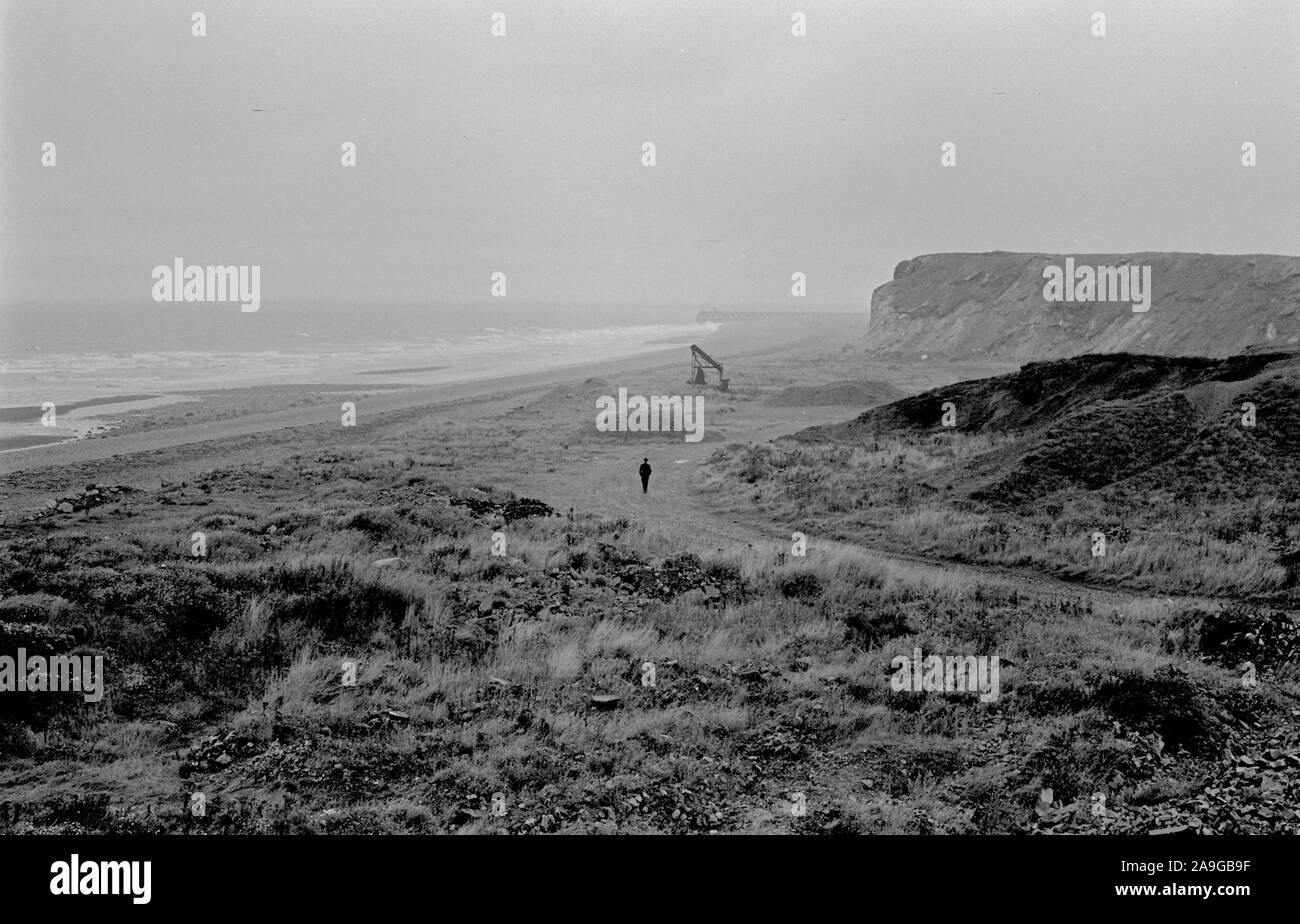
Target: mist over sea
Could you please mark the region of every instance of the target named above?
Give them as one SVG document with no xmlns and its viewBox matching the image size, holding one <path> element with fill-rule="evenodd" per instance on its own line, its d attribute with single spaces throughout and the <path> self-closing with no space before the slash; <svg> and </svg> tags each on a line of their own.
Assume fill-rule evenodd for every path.
<svg viewBox="0 0 1300 924">
<path fill-rule="evenodd" d="M 238 304 L 214 303 L 85 306 L 28 303 L 0 309 L 0 406 L 80 401 L 113 395 L 286 383 L 429 384 L 490 378 L 636 354 L 703 336 L 717 327 L 695 323 L 695 308 L 530 305 L 306 304 L 290 305 L 265 303 L 258 312 L 240 312 Z"/>
</svg>

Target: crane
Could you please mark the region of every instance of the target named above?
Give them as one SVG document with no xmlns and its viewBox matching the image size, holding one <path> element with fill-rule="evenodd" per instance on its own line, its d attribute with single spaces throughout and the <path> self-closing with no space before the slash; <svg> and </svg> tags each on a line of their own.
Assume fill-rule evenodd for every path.
<svg viewBox="0 0 1300 924">
<path fill-rule="evenodd" d="M 719 391 L 728 391 L 729 379 L 724 377 L 724 370 L 722 365 L 695 344 L 690 345 L 691 353 L 691 376 L 688 384 L 699 385 L 707 385 L 706 369 L 711 368 L 717 371 Z"/>
</svg>

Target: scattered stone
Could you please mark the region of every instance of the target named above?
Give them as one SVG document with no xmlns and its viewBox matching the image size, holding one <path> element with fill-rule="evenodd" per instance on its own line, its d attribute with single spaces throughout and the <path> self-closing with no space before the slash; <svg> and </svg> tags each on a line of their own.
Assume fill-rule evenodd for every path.
<svg viewBox="0 0 1300 924">
<path fill-rule="evenodd" d="M 525 498 L 514 499 L 503 503 L 496 503 L 484 497 L 464 496 L 451 498 L 449 502 L 454 506 L 468 507 L 474 515 L 481 519 L 501 518 L 507 523 L 522 519 L 540 517 L 550 517 L 555 515 L 554 509 L 540 500 Z"/>
<path fill-rule="evenodd" d="M 23 522 L 30 522 L 55 513 L 65 514 L 85 511 L 91 508 L 120 499 L 122 495 L 132 490 L 124 486 L 114 485 L 93 485 L 88 485 L 79 493 L 70 494 L 44 501 L 41 507 L 24 518 Z"/>
</svg>

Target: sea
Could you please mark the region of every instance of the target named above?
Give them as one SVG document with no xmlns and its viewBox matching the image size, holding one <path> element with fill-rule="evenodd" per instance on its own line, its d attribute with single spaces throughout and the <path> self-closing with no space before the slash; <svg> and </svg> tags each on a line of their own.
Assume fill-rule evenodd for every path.
<svg viewBox="0 0 1300 924">
<path fill-rule="evenodd" d="M 135 395 L 275 384 L 433 384 L 479 380 L 635 355 L 702 338 L 718 325 L 696 323 L 697 308 L 618 305 L 458 305 L 329 303 L 266 305 L 255 312 L 242 312 L 232 303 L 60 305 L 25 303 L 0 307 L 0 410 Z"/>
</svg>

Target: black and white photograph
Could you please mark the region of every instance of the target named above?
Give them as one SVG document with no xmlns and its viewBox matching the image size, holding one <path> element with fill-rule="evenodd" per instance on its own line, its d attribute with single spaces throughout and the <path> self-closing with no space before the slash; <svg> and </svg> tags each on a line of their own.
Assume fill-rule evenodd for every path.
<svg viewBox="0 0 1300 924">
<path fill-rule="evenodd" d="M 332 879 L 403 898 L 457 885 L 459 864 L 605 882 L 668 859 L 754 900 L 795 868 L 750 865 L 802 854 L 806 876 L 869 876 L 912 893 L 938 883 L 920 864 L 960 856 L 967 876 L 1019 880 L 1014 894 L 1064 907 L 1233 914 L 1293 892 L 1277 865 L 1300 830 L 1300 1 L 1267 0 L 0 0 L 0 842 L 4 896 L 83 911 L 234 901 L 198 886 L 218 856 L 291 889 L 267 909 L 330 912 Z"/>
</svg>

